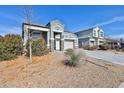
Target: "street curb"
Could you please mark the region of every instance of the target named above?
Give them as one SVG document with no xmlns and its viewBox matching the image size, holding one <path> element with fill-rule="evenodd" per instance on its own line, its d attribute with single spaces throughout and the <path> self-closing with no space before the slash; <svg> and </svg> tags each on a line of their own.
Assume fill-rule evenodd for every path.
<svg viewBox="0 0 124 93">
<path fill-rule="evenodd" d="M 119 86 L 118 88 L 124 88 L 124 82 L 122 82 Z"/>
</svg>

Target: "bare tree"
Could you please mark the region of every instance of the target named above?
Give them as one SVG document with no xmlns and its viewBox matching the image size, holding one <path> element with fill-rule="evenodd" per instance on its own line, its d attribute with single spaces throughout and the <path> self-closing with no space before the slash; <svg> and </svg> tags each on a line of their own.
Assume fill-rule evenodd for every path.
<svg viewBox="0 0 124 93">
<path fill-rule="evenodd" d="M 25 19 L 26 23 L 30 23 L 28 24 L 32 23 L 33 14 L 33 10 L 31 6 L 26 6 L 24 7 L 24 11 Z"/>
<path fill-rule="evenodd" d="M 25 6 L 24 9 L 25 22 L 28 23 L 28 37 L 29 43 L 28 41 L 29 45 L 29 52 L 30 62 L 32 62 L 32 47 L 31 49 L 32 44 L 32 40 L 31 33 L 30 26 L 32 22 L 33 15 L 33 11 L 31 6 Z"/>
</svg>

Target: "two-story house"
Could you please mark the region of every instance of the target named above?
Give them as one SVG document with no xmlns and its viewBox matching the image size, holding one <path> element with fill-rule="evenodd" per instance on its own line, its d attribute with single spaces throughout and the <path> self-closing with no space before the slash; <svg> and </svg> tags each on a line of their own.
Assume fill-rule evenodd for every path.
<svg viewBox="0 0 124 93">
<path fill-rule="evenodd" d="M 78 39 L 78 41 L 79 47 L 92 46 L 98 46 L 103 44 L 105 40 L 104 39 L 104 32 L 101 28 L 97 27 L 93 27 L 95 28 L 92 28 L 80 31 L 75 33 L 77 35 Z"/>
<path fill-rule="evenodd" d="M 52 21 L 45 25 L 33 24 L 31 24 L 23 23 L 22 28 L 22 34 L 24 49 L 26 52 L 26 45 L 29 39 L 30 36 L 33 39 L 39 38 L 43 38 L 45 40 L 46 44 L 46 45 L 50 50 L 51 51 L 57 50 L 61 51 L 65 50 L 69 48 L 76 49 L 74 48 L 78 48 L 78 39 L 76 34 L 70 32 L 66 32 L 64 29 L 64 24 L 57 20 L 53 20 L 55 21 Z"/>
</svg>

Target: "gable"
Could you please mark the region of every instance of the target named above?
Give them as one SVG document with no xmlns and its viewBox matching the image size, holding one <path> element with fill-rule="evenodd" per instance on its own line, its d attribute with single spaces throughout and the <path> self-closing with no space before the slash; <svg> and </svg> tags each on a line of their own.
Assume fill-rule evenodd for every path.
<svg viewBox="0 0 124 93">
<path fill-rule="evenodd" d="M 56 20 L 55 20 L 51 22 L 50 25 L 51 30 L 55 32 L 63 32 L 64 30 L 64 26 L 60 21 Z"/>
</svg>

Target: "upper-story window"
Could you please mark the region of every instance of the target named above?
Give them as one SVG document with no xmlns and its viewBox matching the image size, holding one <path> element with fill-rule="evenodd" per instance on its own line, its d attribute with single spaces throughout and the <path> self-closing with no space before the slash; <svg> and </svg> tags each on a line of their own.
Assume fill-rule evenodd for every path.
<svg viewBox="0 0 124 93">
<path fill-rule="evenodd" d="M 104 37 L 104 34 L 101 30 L 100 35 L 100 37 Z"/>
<path fill-rule="evenodd" d="M 97 33 L 96 35 L 96 31 L 93 31 L 93 36 L 96 37 Z"/>
<path fill-rule="evenodd" d="M 58 30 L 62 29 L 58 26 L 57 26 L 53 29 Z"/>
<path fill-rule="evenodd" d="M 62 31 L 63 29 L 61 26 L 57 25 L 53 27 L 53 30 L 56 31 Z"/>
</svg>

